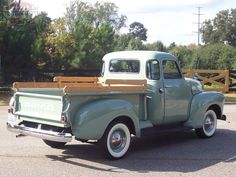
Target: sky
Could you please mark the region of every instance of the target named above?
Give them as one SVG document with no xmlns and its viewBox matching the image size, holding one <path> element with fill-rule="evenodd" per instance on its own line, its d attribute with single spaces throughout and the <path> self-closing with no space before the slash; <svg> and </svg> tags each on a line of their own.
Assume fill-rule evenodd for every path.
<svg viewBox="0 0 236 177">
<path fill-rule="evenodd" d="M 127 20 L 126 25 L 128 26 L 121 31 L 128 32 L 128 28 L 130 24 L 136 21 L 142 23 L 144 27 L 148 29 L 147 34 L 147 42 L 150 43 L 158 41 L 163 42 L 167 47 L 170 43 L 174 42 L 179 45 L 197 44 L 197 33 L 198 28 L 196 23 L 198 22 L 198 16 L 196 15 L 198 11 L 197 7 L 201 7 L 201 17 L 200 15 L 201 23 L 207 19 L 213 19 L 219 11 L 234 8 L 236 8 L 236 0 L 103 0 L 103 2 L 112 2 L 116 4 L 119 9 L 119 13 L 127 16 Z M 72 0 L 22 0 L 22 2 L 27 2 L 32 3 L 34 7 L 32 11 L 38 12 L 43 11 L 47 12 L 49 17 L 54 18 L 62 17 L 66 10 L 66 8 Z M 93 3 L 99 0 L 83 0 L 81 1 Z"/>
</svg>

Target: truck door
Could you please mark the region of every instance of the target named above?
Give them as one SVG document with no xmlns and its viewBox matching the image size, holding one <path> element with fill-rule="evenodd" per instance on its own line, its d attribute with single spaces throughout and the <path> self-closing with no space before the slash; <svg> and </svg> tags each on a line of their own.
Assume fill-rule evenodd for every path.
<svg viewBox="0 0 236 177">
<path fill-rule="evenodd" d="M 148 95 L 147 102 L 148 103 L 147 112 L 148 119 L 152 121 L 153 124 L 161 124 L 163 123 L 164 115 L 164 97 L 163 90 L 162 90 L 164 86 L 163 81 L 161 78 L 160 65 L 159 61 L 155 59 L 151 60 L 150 59 L 147 63 L 146 75 L 147 77 L 148 86 L 150 91 Z"/>
<path fill-rule="evenodd" d="M 192 96 L 191 90 L 181 73 L 177 63 L 175 60 L 163 60 L 162 63 L 162 67 L 164 86 L 163 90 L 164 96 L 164 123 L 172 123 L 186 121 L 188 117 L 189 104 Z"/>
</svg>

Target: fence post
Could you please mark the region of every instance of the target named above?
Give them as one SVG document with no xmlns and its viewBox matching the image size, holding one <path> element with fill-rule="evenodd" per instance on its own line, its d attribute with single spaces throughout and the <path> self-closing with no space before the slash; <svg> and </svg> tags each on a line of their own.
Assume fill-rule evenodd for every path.
<svg viewBox="0 0 236 177">
<path fill-rule="evenodd" d="M 224 92 L 229 92 L 229 70 L 225 70 L 225 87 Z"/>
</svg>

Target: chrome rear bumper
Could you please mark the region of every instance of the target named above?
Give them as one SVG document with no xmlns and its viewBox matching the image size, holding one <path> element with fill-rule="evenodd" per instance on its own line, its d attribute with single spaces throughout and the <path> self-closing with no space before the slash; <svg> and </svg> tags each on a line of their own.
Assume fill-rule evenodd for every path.
<svg viewBox="0 0 236 177">
<path fill-rule="evenodd" d="M 55 132 L 53 131 L 39 129 L 28 127 L 16 125 L 12 125 L 8 123 L 7 124 L 7 129 L 11 132 L 13 132 L 22 135 L 30 136 L 43 139 L 46 140 L 58 142 L 68 142 L 72 141 L 72 134 L 68 133 Z"/>
</svg>

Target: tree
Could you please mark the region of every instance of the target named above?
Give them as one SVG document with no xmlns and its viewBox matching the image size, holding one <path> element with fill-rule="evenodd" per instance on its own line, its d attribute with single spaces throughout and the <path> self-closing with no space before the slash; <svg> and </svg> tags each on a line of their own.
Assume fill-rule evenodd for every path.
<svg viewBox="0 0 236 177">
<path fill-rule="evenodd" d="M 1 84 L 4 80 L 5 71 L 4 73 L 5 68 L 4 65 L 5 65 L 4 54 L 5 53 L 4 50 L 5 47 L 4 46 L 3 39 L 4 35 L 7 30 L 6 26 L 7 26 L 9 14 L 9 10 L 10 6 L 9 6 L 12 1 L 5 0 L 1 0 L 0 3 L 0 82 Z"/>
<path fill-rule="evenodd" d="M 25 11 L 21 9 L 19 3 L 15 3 L 10 6 L 12 7 L 7 17 L 7 22 L 6 29 L 3 34 L 3 41 L 2 39 L 3 47 L 3 51 L 2 55 L 4 60 L 5 76 L 5 80 L 11 79 L 9 78 L 13 76 L 13 75 L 23 77 L 27 80 L 28 78 L 32 76 L 27 73 L 27 69 L 29 73 L 34 68 L 34 64 L 31 60 L 31 45 L 35 38 L 35 34 L 32 30 L 32 28 L 33 24 L 31 22 L 32 18 L 31 13 L 30 15 L 28 11 Z"/>
<path fill-rule="evenodd" d="M 72 64 L 74 67 L 86 69 L 100 69 L 101 64 L 102 60 L 102 56 L 109 52 L 113 51 L 114 34 L 114 30 L 112 26 L 109 25 L 111 24 L 105 23 L 101 24 L 99 27 L 95 28 L 90 24 L 88 23 L 79 22 L 81 23 L 77 23 L 75 34 L 75 38 L 77 43 L 77 46 L 76 55 L 72 62 Z"/>
<path fill-rule="evenodd" d="M 157 51 L 161 51 L 166 52 L 167 50 L 163 43 L 161 41 L 157 41 L 157 42 L 146 44 L 146 48 L 149 50 Z"/>
<path fill-rule="evenodd" d="M 10 11 L 9 13 L 11 2 L 12 4 L 13 0 L 10 1 L 6 0 L 1 0 L 0 3 L 0 44 L 3 44 L 3 39 L 4 35 L 7 30 L 7 26 L 9 21 L 8 20 L 10 16 Z M 4 47 L 4 45 L 0 45 L 0 56 L 3 55 Z"/>
<path fill-rule="evenodd" d="M 169 45 L 168 50 L 174 49 L 176 47 L 176 43 L 174 42 L 173 42 Z"/>
<path fill-rule="evenodd" d="M 110 25 L 114 28 L 116 32 L 119 32 L 120 29 L 125 26 L 125 21 L 126 23 L 127 17 L 124 15 L 120 15 L 119 17 L 118 11 L 118 7 L 113 3 L 105 3 L 99 2 L 97 1 L 92 9 L 94 11 L 95 15 L 94 14 L 95 19 L 94 19 L 96 28 L 100 24 L 106 23 Z"/>
<path fill-rule="evenodd" d="M 192 68 L 192 64 L 193 56 L 196 50 L 197 50 L 197 46 L 193 47 L 185 46 L 177 46 L 173 48 L 169 51 L 169 52 L 175 56 L 180 63 L 182 69 L 183 68 Z"/>
<path fill-rule="evenodd" d="M 118 12 L 118 8 L 114 3 L 106 2 L 101 2 L 97 1 L 93 6 L 89 3 L 78 0 L 73 0 L 67 9 L 67 11 L 65 15 L 65 19 L 69 29 L 72 31 L 75 29 L 76 24 L 78 21 L 82 21 L 87 22 L 93 25 L 93 27 L 98 27 L 104 23 L 107 23 L 114 28 L 114 30 L 118 33 L 121 28 L 125 26 L 125 21 L 126 23 L 127 17 L 124 15 L 119 15 Z"/>
<path fill-rule="evenodd" d="M 32 30 L 33 31 L 35 32 L 35 39 L 32 44 L 32 53 L 31 57 L 32 59 L 35 63 L 37 68 L 43 68 L 46 61 L 49 57 L 47 54 L 46 50 L 45 52 L 46 44 L 47 35 L 49 32 L 50 28 L 51 20 L 47 15 L 46 13 L 42 12 L 33 18 L 31 23 L 33 23 Z"/>
<path fill-rule="evenodd" d="M 34 79 L 34 71 L 37 67 L 38 60 L 41 55 L 42 51 L 43 51 L 41 46 L 43 42 L 39 37 L 45 30 L 51 21 L 49 17 L 44 13 L 38 15 L 33 18 L 31 14 L 26 10 L 21 9 L 20 4 L 20 0 L 19 3 L 15 2 L 6 7 L 7 11 L 4 16 L 5 24 L 4 29 L 5 30 L 1 31 L 0 40 L 1 51 L 0 55 L 2 56 L 4 68 L 5 81 L 10 82 L 13 78 L 17 80 L 22 79 L 26 80 L 30 80 Z"/>
<path fill-rule="evenodd" d="M 127 50 L 128 48 L 129 43 L 132 38 L 132 37 L 130 33 L 125 33 L 127 34 L 115 35 L 114 42 L 114 50 L 117 51 Z"/>
<path fill-rule="evenodd" d="M 197 57 L 198 61 L 198 69 L 220 69 L 218 70 L 227 69 L 233 69 L 233 66 L 236 62 L 236 48 L 229 45 L 221 44 L 217 43 L 219 44 L 215 44 L 203 46 L 200 47 L 193 56 L 193 58 L 195 61 Z"/>
<path fill-rule="evenodd" d="M 202 39 L 205 44 L 221 43 L 225 43 L 225 42 L 231 45 L 236 46 L 236 9 L 232 9 L 230 10 L 223 10 L 219 12 L 213 20 L 206 20 L 203 24 L 202 29 L 201 27 Z"/>
<path fill-rule="evenodd" d="M 129 29 L 129 31 L 134 38 L 140 38 L 140 40 L 145 41 L 147 40 L 147 30 L 142 23 L 138 22 L 132 22 L 134 23 L 130 24 Z"/>
<path fill-rule="evenodd" d="M 88 3 L 76 0 L 67 10 L 66 20 L 69 31 L 74 36 L 76 43 L 75 52 L 73 58 L 69 64 L 73 67 L 87 69 L 85 68 L 96 69 L 100 68 L 102 56 L 107 53 L 114 50 L 114 40 L 115 36 L 124 25 L 125 27 L 126 16 L 118 14 L 118 7 L 113 3 L 109 3 L 97 2 L 93 5 Z"/>
<path fill-rule="evenodd" d="M 127 49 L 130 50 L 144 50 L 145 48 L 145 47 L 142 42 L 140 38 L 132 38 L 129 42 Z"/>
<path fill-rule="evenodd" d="M 74 37 L 72 33 L 68 32 L 66 28 L 65 20 L 64 18 L 61 18 L 54 20 L 54 22 L 50 25 L 49 30 L 45 35 L 46 35 L 45 44 L 45 50 L 47 57 L 43 60 L 42 64 L 45 68 L 52 69 L 63 69 L 61 68 L 69 69 L 70 67 L 70 62 L 73 57 L 76 50 L 76 42 Z"/>
</svg>

